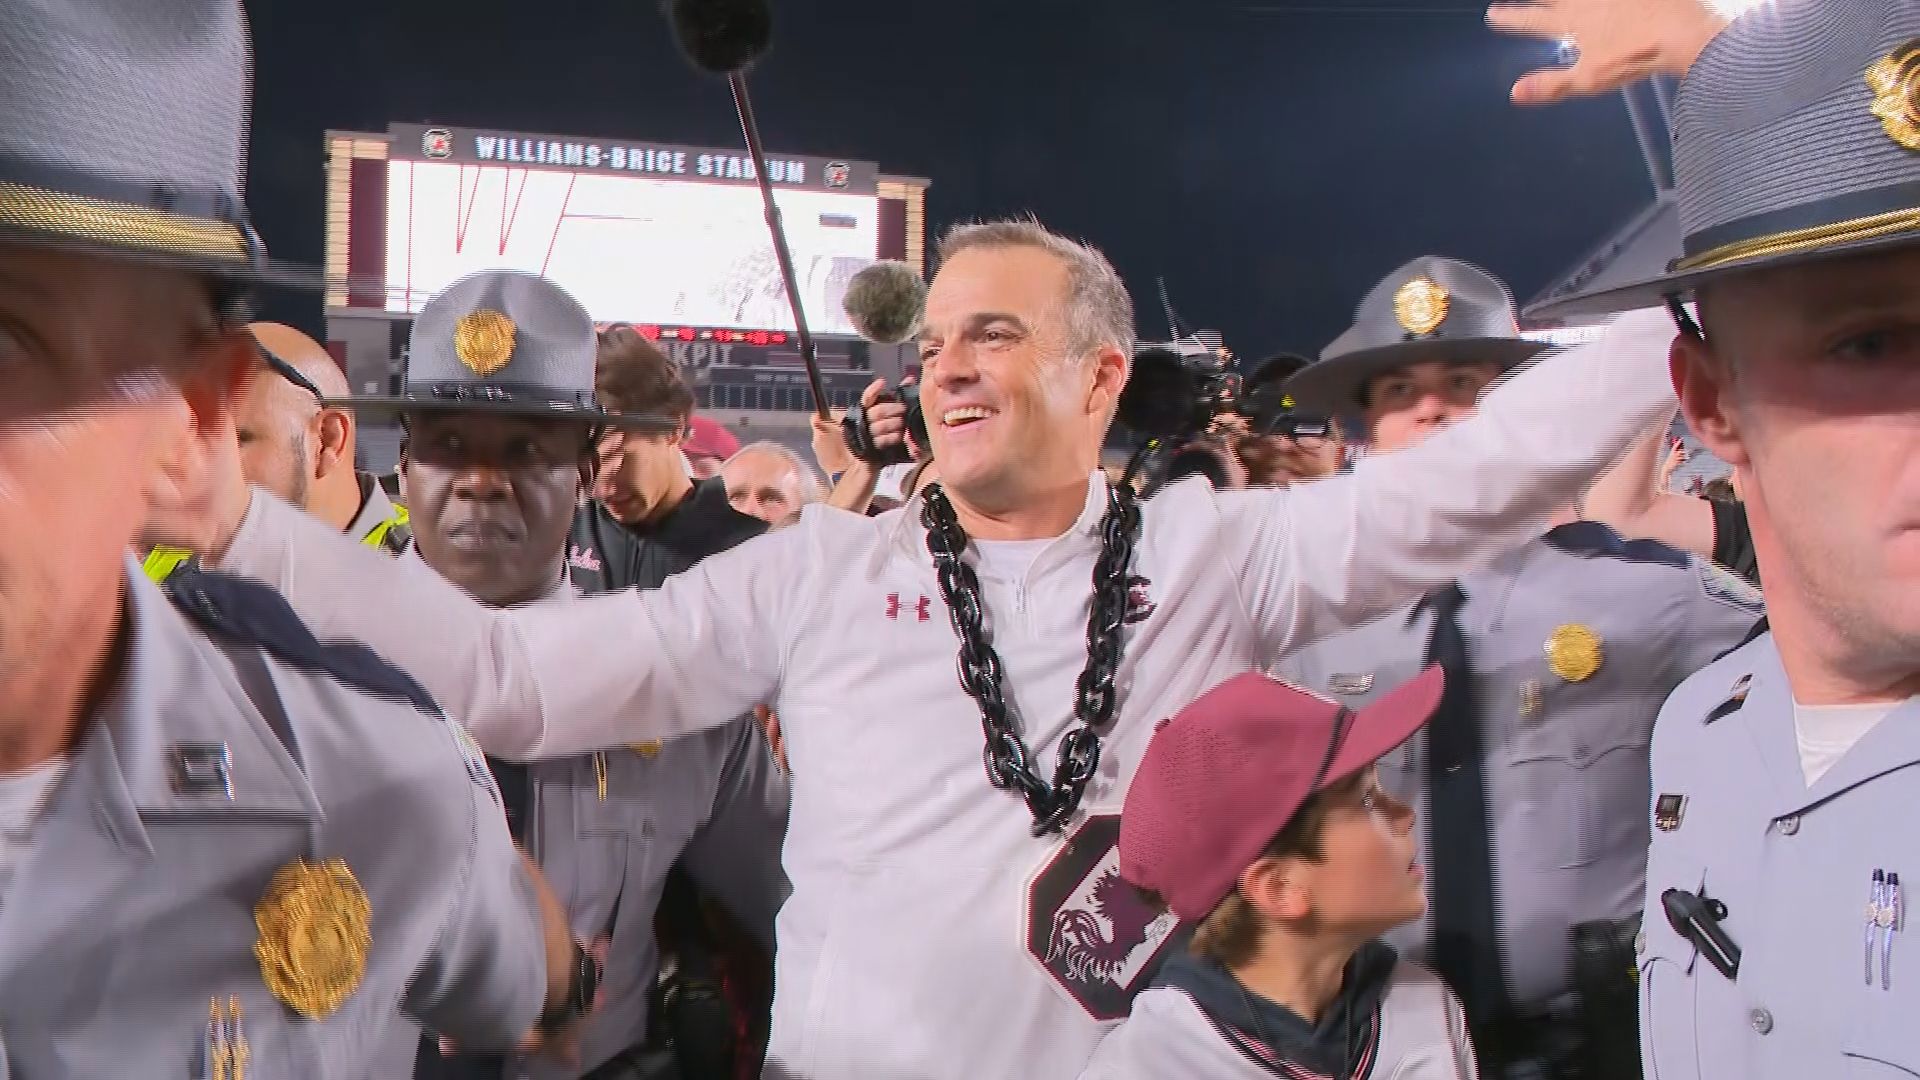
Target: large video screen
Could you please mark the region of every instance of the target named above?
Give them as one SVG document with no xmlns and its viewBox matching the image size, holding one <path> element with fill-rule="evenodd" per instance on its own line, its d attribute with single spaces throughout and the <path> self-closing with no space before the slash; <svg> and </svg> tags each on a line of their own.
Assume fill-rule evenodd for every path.
<svg viewBox="0 0 1920 1080">
<path fill-rule="evenodd" d="M 486 269 L 516 269 L 545 275 L 573 294 L 596 320 L 791 331 L 794 327 L 756 186 L 530 167 L 396 160 L 388 164 L 387 310 L 413 314 L 435 293 L 466 274 Z M 849 279 L 877 257 L 877 197 L 843 192 L 776 190 L 809 326 L 818 333 L 852 334 L 841 303 Z"/>
</svg>

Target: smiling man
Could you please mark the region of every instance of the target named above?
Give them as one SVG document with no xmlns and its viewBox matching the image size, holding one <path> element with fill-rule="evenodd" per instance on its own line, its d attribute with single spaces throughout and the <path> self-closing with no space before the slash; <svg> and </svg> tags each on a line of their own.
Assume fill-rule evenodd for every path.
<svg viewBox="0 0 1920 1080">
<path fill-rule="evenodd" d="M 499 612 L 367 557 L 269 497 L 226 486 L 195 527 L 227 566 L 287 588 L 297 608 L 328 632 L 361 631 L 458 705 L 494 754 L 526 760 L 714 728 L 761 702 L 778 710 L 796 783 L 785 859 L 794 894 L 780 913 L 771 1077 L 1073 1076 L 1151 974 L 1175 927 L 1160 919 L 1104 923 L 1091 896 L 1111 866 L 1120 803 L 1155 722 L 1229 676 L 1270 665 L 1288 650 L 1385 613 L 1527 541 L 1672 401 L 1662 373 L 1665 335 L 1658 319 L 1624 320 L 1597 340 L 1514 378 L 1490 396 L 1478 416 L 1412 449 L 1300 487 L 1217 493 L 1198 483 L 1172 485 L 1144 506 L 1108 482 L 1098 460 L 1134 345 L 1131 298 L 1104 256 L 1029 221 L 967 226 L 948 236 L 928 300 L 923 399 L 940 478 L 900 510 L 871 519 L 825 508 L 681 573 L 658 588 Z M 378 615 L 344 597 L 369 590 L 392 600 Z M 901 438 L 899 418 L 875 426 Z"/>
</svg>

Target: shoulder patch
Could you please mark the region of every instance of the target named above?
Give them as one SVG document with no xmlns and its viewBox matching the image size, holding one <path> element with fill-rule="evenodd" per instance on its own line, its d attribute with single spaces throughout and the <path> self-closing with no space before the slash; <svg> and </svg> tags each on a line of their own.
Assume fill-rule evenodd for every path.
<svg viewBox="0 0 1920 1080">
<path fill-rule="evenodd" d="M 1685 553 L 1658 541 L 1644 539 L 1626 540 L 1605 524 L 1593 521 L 1577 521 L 1551 529 L 1543 538 L 1550 544 L 1571 555 L 1592 558 L 1610 558 L 1628 562 L 1651 563 L 1686 569 L 1693 558 Z"/>
<path fill-rule="evenodd" d="M 358 642 L 319 642 L 280 594 L 260 583 L 210 571 L 192 562 L 183 565 L 164 582 L 162 589 L 177 609 L 208 631 L 257 648 L 293 666 L 330 677 L 361 690 L 405 702 L 437 718 L 444 715 L 428 693 L 409 676 Z"/>
<path fill-rule="evenodd" d="M 1703 591 L 1709 600 L 1759 615 L 1765 610 L 1762 593 L 1741 577 L 1709 560 L 1695 558 L 1694 561 Z"/>
</svg>

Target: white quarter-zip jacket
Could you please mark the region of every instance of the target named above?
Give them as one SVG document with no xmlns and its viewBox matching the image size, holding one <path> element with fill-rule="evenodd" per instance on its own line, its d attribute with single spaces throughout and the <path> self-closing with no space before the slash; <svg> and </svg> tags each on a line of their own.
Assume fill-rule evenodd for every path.
<svg viewBox="0 0 1920 1080">
<path fill-rule="evenodd" d="M 955 680 L 956 644 L 918 521 L 919 501 L 877 519 L 810 507 L 799 524 L 744 543 L 650 590 L 498 612 L 342 539 L 259 492 L 222 566 L 278 586 L 319 635 L 357 638 L 415 675 L 491 754 L 513 760 L 555 757 L 701 730 L 768 701 L 781 715 L 794 782 L 785 862 L 794 893 L 779 915 L 775 1017 L 768 1076 L 816 1079 L 1075 1077 L 1139 988 L 1172 929 L 1114 888 L 1114 821 L 1154 724 L 1232 674 L 1265 669 L 1289 649 L 1371 620 L 1526 543 L 1672 404 L 1665 361 L 1673 330 L 1660 312 L 1626 315 L 1595 341 L 1548 357 L 1491 390 L 1477 416 L 1406 451 L 1361 462 L 1350 474 L 1283 489 L 1214 492 L 1199 481 L 1174 485 L 1143 505 L 1115 714 L 1096 775 L 1066 837 L 1035 838 L 1021 799 L 990 787 L 983 770 L 980 711 Z M 1094 473 L 1079 520 L 1041 550 L 1019 580 L 982 579 L 992 641 L 1006 665 L 1005 692 L 1042 776 L 1051 776 L 1082 668 L 1106 479 Z"/>
</svg>

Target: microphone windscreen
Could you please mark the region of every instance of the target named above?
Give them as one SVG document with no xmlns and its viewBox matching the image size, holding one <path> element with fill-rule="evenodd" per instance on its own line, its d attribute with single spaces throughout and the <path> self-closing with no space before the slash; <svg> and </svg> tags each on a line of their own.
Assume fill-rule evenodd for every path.
<svg viewBox="0 0 1920 1080">
<path fill-rule="evenodd" d="M 694 64 L 704 71 L 721 76 L 730 75 L 746 67 L 765 53 L 770 44 L 772 29 L 771 11 L 766 0 L 667 0 L 668 15 L 677 41 Z"/>
<path fill-rule="evenodd" d="M 867 340 L 880 344 L 897 344 L 912 338 L 921 328 L 927 292 L 926 285 L 912 267 L 901 261 L 883 260 L 872 264 L 858 272 L 849 283 L 842 304 L 856 331 Z"/>
</svg>

